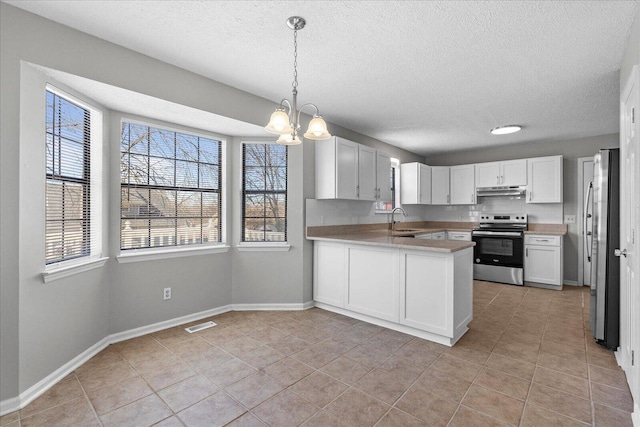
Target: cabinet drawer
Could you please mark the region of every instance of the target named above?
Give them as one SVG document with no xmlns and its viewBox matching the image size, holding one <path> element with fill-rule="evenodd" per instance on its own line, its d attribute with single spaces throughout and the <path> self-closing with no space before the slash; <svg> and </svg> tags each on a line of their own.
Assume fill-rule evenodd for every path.
<svg viewBox="0 0 640 427">
<path fill-rule="evenodd" d="M 432 239 L 435 240 L 446 240 L 446 237 L 445 232 L 435 232 L 437 233 L 432 233 Z"/>
<path fill-rule="evenodd" d="M 525 235 L 525 244 L 528 245 L 553 246 L 560 246 L 561 242 L 561 236 L 553 235 Z"/>
<path fill-rule="evenodd" d="M 447 240 L 462 241 L 471 241 L 471 233 L 469 232 L 447 232 Z"/>
<path fill-rule="evenodd" d="M 422 234 L 418 234 L 414 236 L 414 238 L 419 239 L 431 239 L 433 238 L 431 233 L 426 233 Z"/>
</svg>

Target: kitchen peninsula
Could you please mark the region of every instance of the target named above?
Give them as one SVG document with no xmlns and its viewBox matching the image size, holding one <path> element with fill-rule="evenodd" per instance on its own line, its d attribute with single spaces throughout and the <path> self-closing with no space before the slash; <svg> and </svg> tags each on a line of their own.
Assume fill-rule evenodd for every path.
<svg viewBox="0 0 640 427">
<path fill-rule="evenodd" d="M 396 230 L 390 231 L 385 224 L 307 227 L 307 238 L 314 241 L 314 300 L 317 307 L 443 344 L 451 346 L 468 330 L 468 324 L 472 320 L 473 266 L 473 242 L 425 239 L 419 237 L 449 231 L 471 231 L 465 226 L 456 226 L 454 222 L 435 228 L 419 223 L 404 223 Z"/>
</svg>

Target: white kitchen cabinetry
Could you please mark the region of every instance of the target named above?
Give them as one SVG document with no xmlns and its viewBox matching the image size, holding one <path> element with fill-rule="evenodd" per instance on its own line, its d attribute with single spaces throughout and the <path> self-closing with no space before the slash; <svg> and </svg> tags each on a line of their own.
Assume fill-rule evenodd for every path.
<svg viewBox="0 0 640 427">
<path fill-rule="evenodd" d="M 519 186 L 527 184 L 527 159 L 512 160 L 498 162 L 480 163 L 475 165 L 476 188 L 480 188 L 502 186 Z"/>
<path fill-rule="evenodd" d="M 449 171 L 450 167 L 432 166 L 431 169 L 432 188 L 431 195 L 431 205 L 446 205 L 450 204 L 450 178 Z"/>
<path fill-rule="evenodd" d="M 527 203 L 562 203 L 563 199 L 563 156 L 550 156 L 548 157 L 543 157 L 527 159 L 528 182 L 527 189 Z"/>
<path fill-rule="evenodd" d="M 358 183 L 357 187 L 358 197 L 361 200 L 367 200 L 374 201 L 376 198 L 377 192 L 376 177 L 377 179 L 376 162 L 376 153 L 375 149 L 358 144 Z"/>
<path fill-rule="evenodd" d="M 359 313 L 394 322 L 398 321 L 398 309 L 399 293 L 398 280 L 398 249 L 369 246 L 347 246 L 348 272 L 345 308 Z"/>
<path fill-rule="evenodd" d="M 333 137 L 315 144 L 316 164 L 316 199 L 325 199 L 369 200 L 374 201 L 384 194 L 382 200 L 387 201 L 391 198 L 389 174 L 390 168 L 390 155 L 339 137 Z"/>
<path fill-rule="evenodd" d="M 552 235 L 533 235 L 527 234 L 525 237 L 525 249 L 524 278 L 525 284 L 536 285 L 549 288 L 562 289 L 563 280 L 563 253 L 562 236 Z"/>
<path fill-rule="evenodd" d="M 434 240 L 446 240 L 446 232 L 444 231 L 440 232 L 438 232 L 432 233 L 432 237 L 430 237 Z"/>
<path fill-rule="evenodd" d="M 432 238 L 432 233 L 421 233 L 423 234 L 418 234 L 414 235 L 414 238 L 419 239 L 427 240 L 431 240 Z"/>
<path fill-rule="evenodd" d="M 314 244 L 314 256 L 315 262 L 327 268 L 314 268 L 314 300 L 343 308 L 344 306 L 344 292 L 346 280 L 345 259 L 344 244 L 337 244 L 329 242 L 323 242 Z"/>
<path fill-rule="evenodd" d="M 314 241 L 314 298 L 315 306 L 443 344 L 451 346 L 468 330 L 467 325 L 472 319 L 472 247 L 454 252 L 403 249 L 398 247 L 386 247 L 364 244 Z"/>
<path fill-rule="evenodd" d="M 446 239 L 448 240 L 461 241 L 472 241 L 471 234 L 471 232 L 461 232 L 447 231 L 447 235 Z"/>
<path fill-rule="evenodd" d="M 401 195 L 400 200 L 402 204 L 431 204 L 431 167 L 420 163 L 415 162 L 411 163 L 402 164 L 400 176 L 401 183 L 400 187 Z"/>
<path fill-rule="evenodd" d="M 472 205 L 476 203 L 475 169 L 473 164 L 469 165 L 450 166 L 450 205 Z"/>
<path fill-rule="evenodd" d="M 442 231 L 443 232 L 427 233 L 423 233 L 414 235 L 414 238 L 418 239 L 437 240 L 446 240 L 446 232 Z"/>
<path fill-rule="evenodd" d="M 472 249 L 449 254 L 444 254 L 433 252 L 401 250 L 400 255 L 401 274 L 400 279 L 400 323 L 409 326 L 443 336 L 452 337 L 454 343 L 467 329 L 467 325 L 472 319 Z"/>
<path fill-rule="evenodd" d="M 391 156 L 387 153 L 376 150 L 376 172 L 377 194 L 377 200 L 388 202 L 392 201 L 391 184 L 391 179 L 390 175 L 391 171 Z"/>
</svg>

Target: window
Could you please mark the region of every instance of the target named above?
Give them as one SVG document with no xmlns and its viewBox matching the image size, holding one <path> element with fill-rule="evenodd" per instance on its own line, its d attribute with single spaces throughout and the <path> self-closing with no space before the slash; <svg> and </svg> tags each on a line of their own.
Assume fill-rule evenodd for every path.
<svg viewBox="0 0 640 427">
<path fill-rule="evenodd" d="M 375 211 L 382 213 L 386 213 L 392 211 L 396 207 L 400 205 L 398 199 L 399 190 L 399 186 L 400 164 L 398 159 L 392 158 L 389 176 L 390 181 L 391 195 L 391 201 L 380 201 L 376 202 Z"/>
<path fill-rule="evenodd" d="M 155 248 L 217 243 L 222 241 L 221 200 L 223 154 L 223 142 L 212 138 L 129 122 L 123 122 L 121 140 L 121 249 Z"/>
<path fill-rule="evenodd" d="M 286 242 L 287 238 L 287 146 L 273 144 L 243 143 L 242 156 L 242 229 L 241 238 L 242 242 Z"/>
<path fill-rule="evenodd" d="M 100 139 L 101 127 L 96 125 L 102 120 L 100 112 L 89 107 L 72 97 L 48 85 L 46 90 L 45 139 L 46 150 L 45 219 L 45 263 L 49 266 L 60 266 L 61 262 L 101 257 L 101 148 Z"/>
</svg>

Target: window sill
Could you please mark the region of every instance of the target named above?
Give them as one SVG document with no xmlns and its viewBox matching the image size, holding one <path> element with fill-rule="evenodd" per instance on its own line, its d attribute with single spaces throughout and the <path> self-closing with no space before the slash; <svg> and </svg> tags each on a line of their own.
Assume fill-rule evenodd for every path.
<svg viewBox="0 0 640 427">
<path fill-rule="evenodd" d="M 40 274 L 44 283 L 47 283 L 84 272 L 103 267 L 108 259 L 108 257 L 104 257 L 100 258 L 96 258 L 75 264 L 51 269 Z"/>
<path fill-rule="evenodd" d="M 258 243 L 241 243 L 236 246 L 237 251 L 242 252 L 253 252 L 280 251 L 284 252 L 289 251 L 291 246 L 287 243 L 275 243 L 262 242 Z"/>
<path fill-rule="evenodd" d="M 222 245 L 216 245 L 214 246 L 184 247 L 183 248 L 159 249 L 145 249 L 123 252 L 118 256 L 116 258 L 119 263 L 127 263 L 175 258 L 191 256 L 195 256 L 222 253 L 228 252 L 230 246 Z"/>
</svg>

